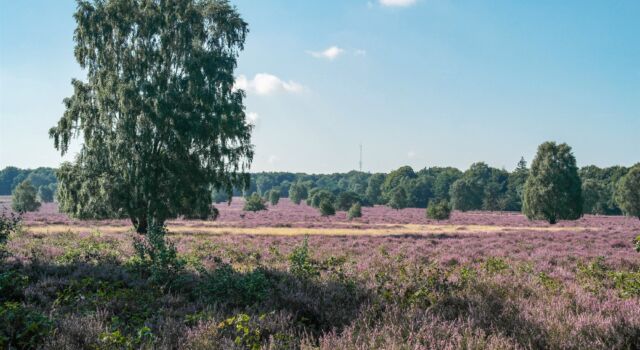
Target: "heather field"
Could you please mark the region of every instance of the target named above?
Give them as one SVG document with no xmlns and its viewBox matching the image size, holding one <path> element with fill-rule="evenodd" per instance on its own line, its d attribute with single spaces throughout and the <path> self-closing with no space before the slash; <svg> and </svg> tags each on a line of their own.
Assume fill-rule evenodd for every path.
<svg viewBox="0 0 640 350">
<path fill-rule="evenodd" d="M 640 254 L 635 251 L 632 240 L 640 233 L 640 220 L 619 216 L 588 216 L 554 225 L 528 220 L 520 214 L 485 212 L 454 212 L 448 221 L 426 220 L 423 209 L 394 210 L 383 206 L 363 209 L 363 218 L 348 222 L 343 211 L 332 217 L 321 217 L 316 209 L 284 200 L 263 212 L 242 212 L 242 199 L 236 198 L 230 206 L 218 204 L 220 215 L 217 221 L 172 220 L 167 223 L 169 240 L 176 246 L 180 263 L 163 282 L 154 282 L 141 267 L 132 244 L 136 238 L 127 220 L 76 222 L 57 212 L 56 204 L 44 204 L 38 212 L 24 214 L 22 229 L 11 237 L 2 271 L 2 299 L 13 301 L 13 322 L 29 324 L 24 345 L 49 349 L 147 349 L 617 349 L 640 348 Z M 9 207 L 5 197 L 1 205 Z"/>
</svg>

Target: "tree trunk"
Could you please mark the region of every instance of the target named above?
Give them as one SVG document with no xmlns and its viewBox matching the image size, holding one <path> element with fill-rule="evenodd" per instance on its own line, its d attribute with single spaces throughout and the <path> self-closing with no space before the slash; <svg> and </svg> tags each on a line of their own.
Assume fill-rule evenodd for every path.
<svg viewBox="0 0 640 350">
<path fill-rule="evenodd" d="M 133 218 L 131 219 L 137 233 L 142 235 L 146 234 L 148 229 L 148 224 L 147 219 L 145 216 L 138 218 Z"/>
</svg>

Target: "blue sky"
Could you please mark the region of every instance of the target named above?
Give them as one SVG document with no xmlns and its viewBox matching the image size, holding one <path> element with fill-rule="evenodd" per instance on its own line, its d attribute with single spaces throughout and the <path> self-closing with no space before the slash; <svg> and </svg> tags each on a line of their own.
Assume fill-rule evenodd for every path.
<svg viewBox="0 0 640 350">
<path fill-rule="evenodd" d="M 640 1 L 534 1 L 366 0 L 283 1 L 233 0 L 251 29 L 237 69 L 238 84 L 247 90 L 246 108 L 256 125 L 253 139 L 256 149 L 253 171 L 274 170 L 316 172 L 341 172 L 358 168 L 358 144 L 363 143 L 365 171 L 387 171 L 406 164 L 418 168 L 450 165 L 465 169 L 474 161 L 485 161 L 493 166 L 512 169 L 522 155 L 530 162 L 538 144 L 549 139 L 570 144 L 580 165 L 629 165 L 640 161 Z M 73 57 L 74 1 L 0 0 L 0 167 L 15 165 L 20 167 L 57 166 L 62 160 L 46 134 L 63 112 L 62 99 L 71 94 L 70 78 L 83 76 Z"/>
</svg>

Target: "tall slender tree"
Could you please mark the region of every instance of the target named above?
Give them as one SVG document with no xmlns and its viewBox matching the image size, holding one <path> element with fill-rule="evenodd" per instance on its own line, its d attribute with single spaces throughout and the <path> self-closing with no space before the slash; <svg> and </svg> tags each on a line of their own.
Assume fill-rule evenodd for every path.
<svg viewBox="0 0 640 350">
<path fill-rule="evenodd" d="M 252 126 L 246 122 L 243 101 L 245 92 L 234 89 L 234 71 L 238 54 L 242 49 L 249 29 L 236 10 L 224 0 L 99 0 L 91 1 L 79 0 L 75 16 L 75 58 L 88 75 L 86 81 L 72 80 L 74 94 L 63 101 L 67 110 L 54 128 L 49 131 L 56 148 L 65 155 L 74 136 L 83 136 L 84 142 L 74 163 L 64 164 L 59 171 L 59 200 L 64 211 L 76 217 L 128 216 L 139 233 L 145 233 L 149 224 L 160 225 L 167 219 L 180 215 L 203 218 L 213 214 L 210 195 L 212 188 L 221 189 L 230 194 L 234 186 L 243 187 L 249 183 L 248 171 L 253 155 L 253 148 L 250 142 Z M 103 201 L 100 205 L 94 203 L 96 199 Z"/>
</svg>

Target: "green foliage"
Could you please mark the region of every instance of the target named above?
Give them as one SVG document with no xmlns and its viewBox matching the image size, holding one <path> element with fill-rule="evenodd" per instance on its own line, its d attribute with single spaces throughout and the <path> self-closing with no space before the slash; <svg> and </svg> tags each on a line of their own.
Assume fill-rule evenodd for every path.
<svg viewBox="0 0 640 350">
<path fill-rule="evenodd" d="M 355 218 L 359 218 L 363 216 L 362 215 L 361 204 L 357 202 L 350 207 L 347 213 L 347 217 L 350 221 L 351 220 Z"/>
<path fill-rule="evenodd" d="M 331 216 L 335 215 L 336 212 L 334 207 L 331 201 L 325 199 L 320 202 L 319 206 L 319 210 L 322 216 Z"/>
<path fill-rule="evenodd" d="M 480 189 L 472 180 L 465 178 L 461 178 L 453 183 L 450 190 L 450 196 L 452 205 L 454 209 L 462 211 L 474 210 L 475 209 L 480 209 L 482 201 L 480 193 Z"/>
<path fill-rule="evenodd" d="M 330 203 L 335 202 L 336 198 L 334 194 L 327 190 L 315 188 L 310 191 L 306 202 L 309 205 L 316 208 L 320 208 L 320 204 L 324 201 Z"/>
<path fill-rule="evenodd" d="M 604 182 L 592 179 L 587 179 L 582 182 L 583 206 L 583 211 L 584 213 L 605 215 L 609 213 L 608 203 L 607 202 L 611 195 L 609 189 Z"/>
<path fill-rule="evenodd" d="M 166 230 L 164 226 L 153 225 L 149 228 L 149 232 L 144 237 L 140 237 L 135 240 L 133 245 L 139 262 L 142 268 L 148 272 L 150 281 L 159 284 L 169 284 L 175 280 L 184 267 L 185 262 L 178 258 L 176 248 L 172 243 L 165 240 Z"/>
<path fill-rule="evenodd" d="M 634 166 L 619 182 L 616 190 L 616 194 L 615 198 L 618 205 L 627 216 L 634 216 L 640 218 L 640 164 Z"/>
<path fill-rule="evenodd" d="M 12 205 L 12 209 L 20 213 L 35 211 L 39 210 L 40 204 L 37 200 L 37 196 L 36 189 L 27 179 L 18 185 L 13 192 Z"/>
<path fill-rule="evenodd" d="M 245 187 L 250 183 L 246 172 L 253 158 L 253 148 L 250 142 L 252 125 L 246 121 L 243 102 L 245 91 L 234 89 L 235 80 L 234 71 L 248 31 L 247 25 L 232 5 L 225 1 L 209 0 L 186 0 L 177 5 L 173 2 L 108 1 L 79 1 L 74 17 L 77 25 L 74 36 L 76 60 L 86 73 L 87 81 L 73 80 L 73 95 L 64 100 L 65 113 L 49 133 L 57 149 L 65 155 L 72 138 L 82 134 L 85 139 L 73 165 L 67 164 L 60 178 L 59 195 L 62 210 L 75 217 L 94 215 L 84 207 L 100 209 L 100 215 L 116 214 L 125 215 L 131 219 L 138 232 L 145 233 L 151 221 L 161 226 L 166 219 L 181 216 L 206 218 L 211 215 L 211 187 L 231 192 L 234 187 Z M 89 203 L 95 199 L 104 200 L 104 210 Z"/>
<path fill-rule="evenodd" d="M 634 240 L 634 242 L 635 248 L 637 252 L 640 252 L 640 235 L 638 235 Z"/>
<path fill-rule="evenodd" d="M 407 207 L 407 195 L 405 189 L 401 187 L 399 187 L 394 189 L 393 192 L 390 196 L 390 198 L 387 204 L 390 207 L 397 210 L 402 209 Z"/>
<path fill-rule="evenodd" d="M 431 201 L 426 209 L 426 217 L 429 219 L 442 220 L 446 220 L 450 218 L 451 208 L 448 202 L 444 201 L 437 202 Z"/>
<path fill-rule="evenodd" d="M 68 264 L 85 263 L 95 265 L 102 263 L 116 263 L 118 258 L 117 242 L 111 241 L 101 241 L 99 233 L 93 236 L 76 240 L 75 240 L 66 248 L 64 253 L 56 258 L 56 262 L 63 264 Z"/>
<path fill-rule="evenodd" d="M 491 274 L 495 274 L 500 273 L 510 268 L 509 267 L 508 263 L 503 259 L 498 257 L 489 257 L 484 263 L 483 265 L 485 270 L 486 271 Z"/>
<path fill-rule="evenodd" d="M 245 211 L 257 212 L 258 211 L 267 210 L 266 203 L 265 205 L 266 201 L 257 193 L 253 193 L 252 195 L 246 198 L 243 209 Z"/>
<path fill-rule="evenodd" d="M 274 206 L 277 205 L 280 199 L 280 190 L 278 189 L 273 189 L 268 192 L 268 199 L 270 204 Z"/>
<path fill-rule="evenodd" d="M 301 245 L 293 249 L 288 258 L 289 262 L 289 271 L 295 276 L 301 278 L 306 279 L 314 277 L 319 276 L 319 272 L 318 267 L 316 262 L 312 260 L 311 255 L 308 244 L 308 237 L 305 237 Z"/>
<path fill-rule="evenodd" d="M 362 200 L 358 194 L 350 191 L 349 191 L 339 193 L 335 201 L 335 208 L 340 211 L 346 211 L 350 209 L 356 202 L 362 204 Z"/>
<path fill-rule="evenodd" d="M 302 200 L 306 199 L 308 195 L 307 187 L 304 185 L 300 183 L 295 183 L 290 186 L 289 191 L 289 196 L 290 200 L 296 204 L 300 204 Z"/>
<path fill-rule="evenodd" d="M 56 189 L 56 185 L 55 184 L 52 184 L 48 185 L 43 185 L 38 188 L 38 197 L 42 203 L 48 203 L 53 202 L 54 198 L 54 194 Z"/>
<path fill-rule="evenodd" d="M 53 329 L 53 324 L 48 318 L 40 313 L 17 302 L 5 302 L 0 305 L 0 348 L 7 349 L 32 349 L 39 348 L 42 343 L 47 337 Z"/>
<path fill-rule="evenodd" d="M 16 271 L 12 270 L 8 270 L 0 273 L 0 304 L 9 301 L 17 301 L 23 299 L 23 291 L 27 286 L 29 281 L 28 277 Z"/>
<path fill-rule="evenodd" d="M 243 313 L 229 318 L 219 324 L 218 328 L 223 331 L 229 331 L 235 335 L 234 343 L 239 347 L 250 350 L 257 350 L 261 349 L 261 333 L 259 327 L 251 320 L 251 316 Z M 264 316 L 260 317 L 264 319 Z"/>
<path fill-rule="evenodd" d="M 532 163 L 531 170 L 525 185 L 523 208 L 524 214 L 530 219 L 538 219 L 547 220 L 550 224 L 554 224 L 559 220 L 575 220 L 582 216 L 583 202 L 581 180 L 578 173 L 575 159 L 569 146 L 563 143 L 558 145 L 553 142 L 545 142 L 538 147 L 538 151 Z"/>
<path fill-rule="evenodd" d="M 633 272 L 613 272 L 612 276 L 616 289 L 618 289 L 621 297 L 626 298 L 636 297 L 640 297 L 640 271 Z"/>
<path fill-rule="evenodd" d="M 219 203 L 230 202 L 231 199 L 230 194 L 222 190 L 213 190 L 212 193 L 212 201 L 217 204 Z"/>
<path fill-rule="evenodd" d="M 385 180 L 385 174 L 377 173 L 370 176 L 368 180 L 365 195 L 365 197 L 369 203 L 374 204 L 383 204 L 382 191 L 382 186 Z"/>
<path fill-rule="evenodd" d="M 265 300 L 273 284 L 263 269 L 256 269 L 246 273 L 242 273 L 235 271 L 229 264 L 224 264 L 210 273 L 206 273 L 204 280 L 200 288 L 200 293 L 207 296 L 213 301 L 218 301 L 239 306 L 250 306 Z"/>
<path fill-rule="evenodd" d="M 3 259 L 6 253 L 6 244 L 9 239 L 11 234 L 15 234 L 17 232 L 21 229 L 22 219 L 20 215 L 16 215 L 12 213 L 8 216 L 3 212 L 0 216 L 0 261 Z"/>
<path fill-rule="evenodd" d="M 101 333 L 99 337 L 99 344 L 96 346 L 97 350 L 122 349 L 127 350 L 141 349 L 142 348 L 151 347 L 153 339 L 153 334 L 148 326 L 143 326 L 133 335 L 125 335 L 118 329 L 114 331 Z"/>
</svg>

